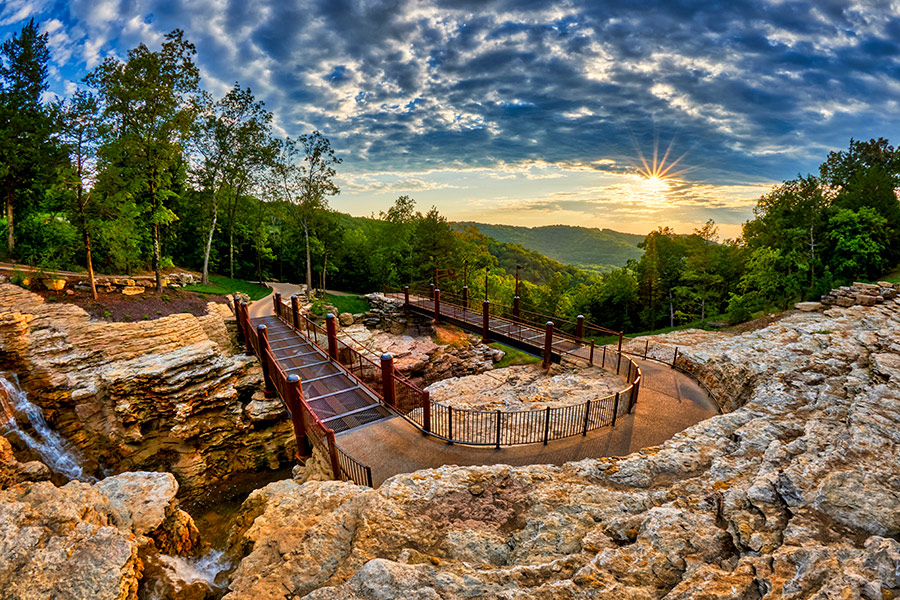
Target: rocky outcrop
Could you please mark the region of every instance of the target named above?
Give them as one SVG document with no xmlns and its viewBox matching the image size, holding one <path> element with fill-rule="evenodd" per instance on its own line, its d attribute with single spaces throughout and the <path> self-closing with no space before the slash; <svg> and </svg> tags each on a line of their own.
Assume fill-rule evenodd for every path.
<svg viewBox="0 0 900 600">
<path fill-rule="evenodd" d="M 234 532 L 232 551 L 242 560 L 231 581 L 228 600 L 287 596 L 313 599 L 462 598 L 609 598 L 656 599 L 893 598 L 900 594 L 900 365 L 900 306 L 892 299 L 876 306 L 794 313 L 764 329 L 738 335 L 694 333 L 677 336 L 683 363 L 729 399 L 731 412 L 705 420 L 658 446 L 621 458 L 590 459 L 561 466 L 443 468 L 395 476 L 375 490 L 337 482 L 279 482 L 254 493 L 246 504 L 243 526 Z"/>
<path fill-rule="evenodd" d="M 880 282 L 876 284 L 871 284 L 856 282 L 849 286 L 842 286 L 832 290 L 821 298 L 821 305 L 830 306 L 850 307 L 855 305 L 872 306 L 897 297 L 900 290 L 896 285 L 889 282 Z"/>
<path fill-rule="evenodd" d="M 178 314 L 150 321 L 130 323 L 109 323 L 92 320 L 83 310 L 70 304 L 46 303 L 38 296 L 12 285 L 0 285 L 0 367 L 19 373 L 19 382 L 56 430 L 102 467 L 115 471 L 142 469 L 169 470 L 177 476 L 185 494 L 190 496 L 238 471 L 275 468 L 289 460 L 293 437 L 290 423 L 271 407 L 252 403 L 262 377 L 255 359 L 237 353 L 227 322 L 232 318 L 227 306 L 210 303 L 206 317 Z"/>
<path fill-rule="evenodd" d="M 0 596 L 7 599 L 55 598 L 60 599 L 136 600 L 143 569 L 142 555 L 176 551 L 186 553 L 198 550 L 197 531 L 190 516 L 179 508 L 175 498 L 179 488 L 173 476 L 165 473 L 124 473 L 92 485 L 75 480 L 59 488 L 49 482 L 21 482 L 0 491 Z"/>
</svg>

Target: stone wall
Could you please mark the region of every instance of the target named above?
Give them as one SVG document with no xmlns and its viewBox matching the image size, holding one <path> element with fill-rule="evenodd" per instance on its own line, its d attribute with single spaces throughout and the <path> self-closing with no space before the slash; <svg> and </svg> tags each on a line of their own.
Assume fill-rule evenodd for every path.
<svg viewBox="0 0 900 600">
<path fill-rule="evenodd" d="M 145 469 L 170 471 L 177 476 L 185 495 L 192 495 L 238 471 L 276 468 L 290 460 L 293 444 L 292 428 L 277 400 L 266 400 L 258 393 L 262 375 L 255 359 L 236 353 L 230 311 L 226 306 L 210 303 L 206 317 L 178 314 L 150 321 L 115 323 L 94 321 L 79 307 L 63 303 L 46 303 L 38 296 L 13 285 L 1 284 L 0 289 L 0 368 L 15 372 L 31 400 L 40 406 L 51 425 L 105 471 Z"/>
<path fill-rule="evenodd" d="M 869 284 L 856 282 L 851 286 L 842 286 L 832 290 L 821 298 L 821 303 L 826 306 L 833 306 L 848 307 L 856 305 L 867 306 L 874 306 L 888 300 L 897 298 L 900 286 L 887 282 L 880 282 L 876 284 Z"/>
</svg>

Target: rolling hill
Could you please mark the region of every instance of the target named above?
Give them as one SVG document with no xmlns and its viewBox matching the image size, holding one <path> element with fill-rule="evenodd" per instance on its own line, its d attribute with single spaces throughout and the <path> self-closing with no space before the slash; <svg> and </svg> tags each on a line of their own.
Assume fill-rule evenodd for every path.
<svg viewBox="0 0 900 600">
<path fill-rule="evenodd" d="M 591 272 L 602 273 L 625 265 L 630 258 L 639 258 L 644 251 L 636 246 L 645 236 L 617 232 L 612 230 L 560 225 L 545 226 L 532 228 L 506 225 L 495 225 L 472 222 L 458 222 L 453 224 L 461 228 L 473 226 L 485 235 L 501 242 L 521 245 L 525 248 L 535 251 L 559 262 L 572 265 Z"/>
</svg>

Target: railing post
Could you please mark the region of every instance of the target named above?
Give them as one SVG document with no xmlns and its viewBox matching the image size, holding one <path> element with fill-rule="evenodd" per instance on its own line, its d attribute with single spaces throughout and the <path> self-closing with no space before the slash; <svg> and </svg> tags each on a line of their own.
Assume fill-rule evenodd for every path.
<svg viewBox="0 0 900 600">
<path fill-rule="evenodd" d="M 616 392 L 615 397 L 613 414 L 611 426 L 615 426 L 616 422 L 619 404 L 620 396 L 620 392 Z"/>
<path fill-rule="evenodd" d="M 621 332 L 619 333 L 618 348 L 618 355 L 616 373 L 618 375 L 620 370 L 620 366 L 622 354 L 622 346 L 623 336 Z"/>
<path fill-rule="evenodd" d="M 467 309 L 468 311 L 468 305 L 469 293 L 468 288 L 467 286 L 463 286 L 462 291 L 463 305 L 466 311 Z"/>
<path fill-rule="evenodd" d="M 396 391 L 395 387 L 393 359 L 391 354 L 386 353 L 381 356 L 382 386 L 382 393 L 384 401 L 389 405 L 395 407 L 396 405 Z"/>
<path fill-rule="evenodd" d="M 644 359 L 646 360 L 649 348 L 649 339 L 648 339 L 646 340 L 645 341 L 645 346 Z"/>
<path fill-rule="evenodd" d="M 309 456 L 309 441 L 306 433 L 301 402 L 302 394 L 302 384 L 300 378 L 297 374 L 290 374 L 287 379 L 287 392 L 288 396 L 285 400 L 289 411 L 295 435 L 298 456 Z"/>
<path fill-rule="evenodd" d="M 447 433 L 448 442 L 452 444 L 453 442 L 453 408 L 451 404 L 448 407 L 448 435 Z"/>
<path fill-rule="evenodd" d="M 259 361 L 262 367 L 264 378 L 264 396 L 271 397 L 275 395 L 275 388 L 269 370 L 269 358 L 266 351 L 270 348 L 268 339 L 267 326 L 261 323 L 257 328 L 259 351 Z"/>
<path fill-rule="evenodd" d="M 367 465 L 365 468 L 366 474 L 367 483 L 368 487 L 374 487 L 373 484 L 372 474 L 371 467 Z"/>
<path fill-rule="evenodd" d="M 547 445 L 549 438 L 549 429 L 551 410 L 549 406 L 546 408 L 545 417 L 544 437 L 543 444 Z"/>
<path fill-rule="evenodd" d="M 584 323 L 585 319 L 583 315 L 578 315 L 577 318 L 575 337 L 580 341 L 583 339 Z"/>
<path fill-rule="evenodd" d="M 330 462 L 334 477 L 337 480 L 341 480 L 341 471 L 337 453 L 337 448 L 335 440 L 335 435 L 333 429 L 326 429 L 326 439 L 328 440 L 329 454 Z"/>
<path fill-rule="evenodd" d="M 638 375 L 633 385 L 631 404 L 632 407 L 637 404 L 641 380 L 641 373 L 639 368 L 638 371 Z"/>
<path fill-rule="evenodd" d="M 517 295 L 513 297 L 513 318 L 518 322 L 520 314 L 520 299 Z"/>
<path fill-rule="evenodd" d="M 543 365 L 545 369 L 551 366 L 552 351 L 553 329 L 554 325 L 552 321 L 546 323 L 544 348 Z"/>
<path fill-rule="evenodd" d="M 328 352 L 331 359 L 338 362 L 338 353 L 336 333 L 336 321 L 335 316 L 331 313 L 326 314 L 326 330 L 328 345 Z"/>
<path fill-rule="evenodd" d="M 431 283 L 430 286 L 430 299 L 433 300 L 434 300 L 434 294 L 436 287 L 434 283 Z"/>
<path fill-rule="evenodd" d="M 606 345 L 603 346 L 602 359 L 602 364 L 605 369 L 606 350 Z"/>
<path fill-rule="evenodd" d="M 421 398 L 423 414 L 423 427 L 425 431 L 429 433 L 432 431 L 431 422 L 431 409 L 430 392 L 424 389 L 421 394 Z"/>
<path fill-rule="evenodd" d="M 490 317 L 490 304 L 488 300 L 484 300 L 483 303 L 483 311 L 482 343 L 488 343 L 490 340 L 489 319 Z"/>
<path fill-rule="evenodd" d="M 675 347 L 674 357 L 673 358 L 672 367 L 675 368 L 676 363 L 678 355 L 678 347 Z"/>
<path fill-rule="evenodd" d="M 586 436 L 588 430 L 590 410 L 592 405 L 592 401 L 588 400 L 585 404 L 585 414 L 583 426 L 583 436 Z"/>
<path fill-rule="evenodd" d="M 440 290 L 436 288 L 433 292 L 434 323 L 436 325 L 440 323 Z"/>
<path fill-rule="evenodd" d="M 501 420 L 502 412 L 498 409 L 496 412 L 496 447 L 498 450 L 501 446 Z"/>
<path fill-rule="evenodd" d="M 275 316 L 280 316 L 281 312 L 281 293 L 276 291 L 273 297 Z"/>
<path fill-rule="evenodd" d="M 410 312 L 409 286 L 407 285 L 403 287 L 404 295 L 404 309 L 406 316 L 409 316 Z"/>
<path fill-rule="evenodd" d="M 593 366 L 593 362 L 595 349 L 595 342 L 592 338 L 590 345 L 589 364 L 589 365 Z"/>
<path fill-rule="evenodd" d="M 299 297 L 296 294 L 291 296 L 291 303 L 292 323 L 294 330 L 300 331 Z"/>
<path fill-rule="evenodd" d="M 243 322 L 242 311 L 237 293 L 235 293 L 233 297 L 233 305 L 237 330 L 237 339 L 239 347 L 243 345 L 244 341 Z"/>
<path fill-rule="evenodd" d="M 241 302 L 241 317 L 243 320 L 244 339 L 246 348 L 246 355 L 253 355 L 253 349 L 251 337 L 252 333 L 251 328 L 248 305 L 246 302 Z"/>
</svg>

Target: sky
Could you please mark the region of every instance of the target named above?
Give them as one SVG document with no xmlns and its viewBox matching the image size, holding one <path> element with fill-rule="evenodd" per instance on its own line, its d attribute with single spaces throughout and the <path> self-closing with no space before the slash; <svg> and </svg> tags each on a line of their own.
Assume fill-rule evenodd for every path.
<svg viewBox="0 0 900 600">
<path fill-rule="evenodd" d="M 643 234 L 662 225 L 684 233 L 713 218 L 724 236 L 736 237 L 759 197 L 781 181 L 816 170 L 829 151 L 848 148 L 850 139 L 900 138 L 900 2 L 734 0 L 727 2 L 668 0 L 637 2 L 502 0 L 333 0 L 311 1 L 277 0 L 3 0 L 0 4 L 0 39 L 6 39 L 33 17 L 49 35 L 51 49 L 50 92 L 62 98 L 73 92 L 87 73 L 107 57 L 123 57 L 140 42 L 158 48 L 165 33 L 179 27 L 196 46 L 203 87 L 219 98 L 236 82 L 251 89 L 274 115 L 278 134 L 295 136 L 317 129 L 329 138 L 343 162 L 338 169 L 342 193 L 331 201 L 332 208 L 365 217 L 385 209 L 401 194 L 411 195 L 423 211 L 434 205 L 450 219 L 526 225 L 571 224 Z"/>
</svg>

